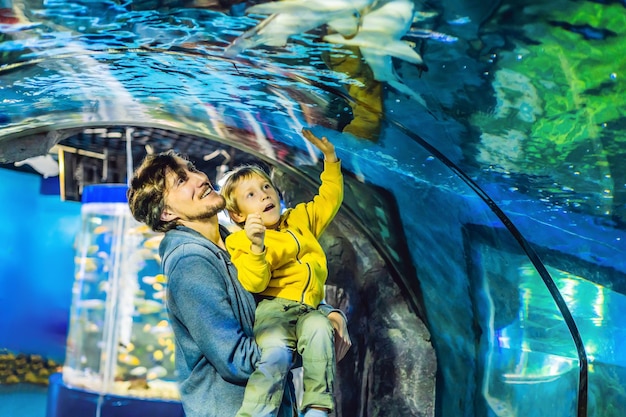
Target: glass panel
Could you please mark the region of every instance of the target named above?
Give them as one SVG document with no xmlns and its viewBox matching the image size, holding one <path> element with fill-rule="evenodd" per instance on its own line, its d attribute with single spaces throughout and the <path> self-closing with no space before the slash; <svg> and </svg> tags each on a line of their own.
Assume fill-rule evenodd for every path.
<svg viewBox="0 0 626 417">
<path fill-rule="evenodd" d="M 366 148 L 355 150 L 358 145 L 348 142 L 352 151 L 341 155 L 347 170 L 358 173 L 364 182 L 378 185 L 390 192 L 396 205 L 402 208 L 399 213 L 418 280 L 434 344 L 437 350 L 440 372 L 443 376 L 437 393 L 442 415 L 469 416 L 508 416 L 515 415 L 538 416 L 577 416 L 579 361 L 570 331 L 545 283 L 512 233 L 466 182 L 441 161 L 435 158 L 411 138 L 393 129 L 384 140 L 388 144 L 383 155 Z M 390 212 L 389 207 L 382 204 L 357 213 Z M 365 224 L 373 223 L 364 215 L 360 220 Z M 342 148 L 346 143 L 337 138 Z"/>
<path fill-rule="evenodd" d="M 570 271 L 550 267 L 549 271 L 554 278 L 576 322 L 582 337 L 589 360 L 589 416 L 603 416 L 617 417 L 623 415 L 623 407 L 626 402 L 626 391 L 623 387 L 626 380 L 626 354 L 623 347 L 626 339 L 626 331 L 622 326 L 624 312 L 626 308 L 626 296 L 614 289 L 597 284 L 588 277 L 579 276 L 571 271 L 589 272 L 579 266 L 569 264 Z M 615 282 L 624 281 L 626 277 L 613 278 Z M 597 280 L 598 268 L 591 268 L 596 273 L 592 277 Z"/>
</svg>

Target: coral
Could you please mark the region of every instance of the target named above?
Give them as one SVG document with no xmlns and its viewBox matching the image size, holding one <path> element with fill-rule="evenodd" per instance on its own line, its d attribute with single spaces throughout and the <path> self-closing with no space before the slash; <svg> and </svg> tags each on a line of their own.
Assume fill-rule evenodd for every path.
<svg viewBox="0 0 626 417">
<path fill-rule="evenodd" d="M 6 349 L 0 349 L 0 385 L 4 384 L 8 385 L 22 383 L 29 383 L 41 385 L 48 385 L 48 381 L 50 374 L 61 371 L 61 365 L 51 359 L 46 359 L 40 355 L 34 354 L 15 353 L 11 352 Z"/>
</svg>

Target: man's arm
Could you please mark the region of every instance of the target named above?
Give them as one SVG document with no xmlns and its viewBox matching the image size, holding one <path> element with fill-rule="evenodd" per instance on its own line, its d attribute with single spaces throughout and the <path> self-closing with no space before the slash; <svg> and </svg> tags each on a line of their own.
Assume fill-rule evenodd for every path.
<svg viewBox="0 0 626 417">
<path fill-rule="evenodd" d="M 238 318 L 238 313 L 248 318 L 248 326 L 252 326 L 254 310 L 253 303 L 249 311 L 233 311 L 242 307 L 233 296 L 234 289 L 228 286 L 228 271 L 218 263 L 212 263 L 204 256 L 192 254 L 185 256 L 166 272 L 169 278 L 168 301 L 173 310 L 203 354 L 225 380 L 235 383 L 245 383 L 254 369 L 254 365 L 259 358 L 259 350 L 252 337 L 247 336 L 242 323 Z"/>
</svg>

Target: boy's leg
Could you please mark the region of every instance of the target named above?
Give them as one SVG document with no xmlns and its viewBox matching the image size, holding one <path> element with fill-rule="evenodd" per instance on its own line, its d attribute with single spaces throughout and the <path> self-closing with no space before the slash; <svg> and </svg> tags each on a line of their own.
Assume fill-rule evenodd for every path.
<svg viewBox="0 0 626 417">
<path fill-rule="evenodd" d="M 282 402 L 288 375 L 292 364 L 295 348 L 295 333 L 290 321 L 294 321 L 285 310 L 283 303 L 276 300 L 263 300 L 257 307 L 255 318 L 254 332 L 256 341 L 261 350 L 261 358 L 247 383 L 242 406 L 238 412 L 236 417 L 256 417 L 277 416 Z"/>
<path fill-rule="evenodd" d="M 333 394 L 335 373 L 334 331 L 329 319 L 318 311 L 311 309 L 300 317 L 296 326 L 296 335 L 298 339 L 297 349 L 302 357 L 303 367 L 303 383 L 304 389 L 302 409 L 307 411 L 311 407 L 331 411 L 335 408 Z"/>
<path fill-rule="evenodd" d="M 328 412 L 323 410 L 311 408 L 311 406 L 302 417 L 328 417 Z"/>
</svg>

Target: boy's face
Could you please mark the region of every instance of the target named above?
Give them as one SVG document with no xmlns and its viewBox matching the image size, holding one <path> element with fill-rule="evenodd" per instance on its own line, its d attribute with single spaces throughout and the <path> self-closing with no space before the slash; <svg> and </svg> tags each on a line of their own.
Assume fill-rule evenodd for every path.
<svg viewBox="0 0 626 417">
<path fill-rule="evenodd" d="M 278 191 L 266 179 L 256 174 L 252 174 L 249 178 L 242 179 L 240 183 L 235 187 L 234 194 L 234 198 L 239 209 L 239 213 L 233 213 L 233 218 L 238 222 L 244 222 L 249 214 L 260 214 L 263 224 L 269 228 L 273 228 L 277 226 L 280 218 L 280 201 Z"/>
</svg>

